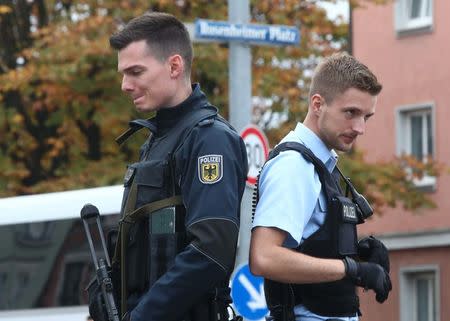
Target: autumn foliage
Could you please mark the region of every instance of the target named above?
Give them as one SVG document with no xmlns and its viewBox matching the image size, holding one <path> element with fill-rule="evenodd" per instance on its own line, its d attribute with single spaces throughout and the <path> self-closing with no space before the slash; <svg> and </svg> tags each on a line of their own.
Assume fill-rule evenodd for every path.
<svg viewBox="0 0 450 321">
<path fill-rule="evenodd" d="M 124 1 L 64 0 L 40 1 L 2 0 L 0 7 L 0 196 L 20 195 L 116 184 L 121 183 L 126 163 L 134 161 L 143 136 L 118 149 L 113 139 L 127 128 L 128 121 L 136 117 L 147 117 L 151 115 L 137 115 L 132 104 L 120 91 L 120 78 L 116 71 L 116 53 L 109 48 L 108 37 L 123 23 L 147 10 L 171 12 L 185 22 L 193 22 L 195 18 L 227 20 L 227 1 L 195 0 Z M 280 47 L 258 46 L 252 47 L 253 79 L 254 121 L 265 129 L 273 145 L 304 117 L 308 103 L 307 92 L 312 70 L 320 57 L 347 48 L 348 25 L 341 20 L 329 21 L 324 10 L 313 1 L 283 0 L 251 0 L 252 23 L 293 25 L 301 28 L 301 42 L 299 46 Z M 394 159 L 378 164 L 367 164 L 362 154 L 356 150 L 343 159 L 343 168 L 362 192 L 366 192 L 377 208 L 396 205 L 400 201 L 407 209 L 433 205 L 426 196 L 414 187 L 404 159 Z M 225 117 L 228 113 L 228 50 L 225 44 L 197 44 L 195 50 L 193 80 L 201 83 L 203 89 Z M 436 170 L 431 161 L 426 168 L 416 162 L 418 169 L 412 172 L 420 176 L 426 170 Z"/>
</svg>

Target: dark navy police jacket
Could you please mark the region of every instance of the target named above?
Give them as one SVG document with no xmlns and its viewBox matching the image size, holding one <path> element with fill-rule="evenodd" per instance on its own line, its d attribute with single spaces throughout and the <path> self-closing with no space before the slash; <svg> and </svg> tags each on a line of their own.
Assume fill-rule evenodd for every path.
<svg viewBox="0 0 450 321">
<path fill-rule="evenodd" d="M 215 116 L 194 126 L 185 137 L 180 138 L 182 142 L 173 154 L 175 180 L 181 193 L 186 213 L 184 221 L 188 243 L 176 256 L 170 267 L 151 286 L 146 292 L 137 294 L 130 293 L 129 307 L 132 321 L 163 321 L 183 319 L 191 307 L 204 298 L 206 293 L 221 283 L 227 285 L 234 266 L 239 226 L 240 204 L 244 189 L 248 169 L 245 145 L 240 137 L 232 127 L 219 116 Z M 145 144 L 142 150 L 142 158 L 150 150 L 150 158 L 152 149 L 163 148 L 165 138 L 175 126 L 183 126 L 179 123 L 186 119 L 186 115 L 202 108 L 212 108 L 198 85 L 193 85 L 193 92 L 183 103 L 172 108 L 160 109 L 151 121 L 156 128 L 154 138 Z M 143 204 L 136 204 L 137 208 Z"/>
</svg>

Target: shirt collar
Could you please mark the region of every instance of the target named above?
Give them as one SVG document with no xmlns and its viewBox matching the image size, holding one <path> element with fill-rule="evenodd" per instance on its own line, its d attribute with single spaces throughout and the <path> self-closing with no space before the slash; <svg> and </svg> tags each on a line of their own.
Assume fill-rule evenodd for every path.
<svg viewBox="0 0 450 321">
<path fill-rule="evenodd" d="M 298 123 L 294 131 L 294 135 L 307 147 L 314 153 L 314 155 L 322 161 L 330 172 L 334 171 L 338 158 L 337 153 L 333 149 L 329 150 L 322 140 L 311 130 L 307 127 L 301 123 Z"/>
<path fill-rule="evenodd" d="M 166 134 L 166 132 L 178 124 L 178 123 L 186 114 L 190 112 L 194 109 L 202 108 L 207 104 L 207 100 L 205 94 L 201 90 L 200 85 L 196 83 L 192 85 L 192 93 L 184 101 L 177 105 L 172 107 L 166 108 L 162 108 L 157 111 L 156 116 L 151 120 L 155 122 L 158 130 L 157 133 L 158 136 L 162 136 Z"/>
</svg>

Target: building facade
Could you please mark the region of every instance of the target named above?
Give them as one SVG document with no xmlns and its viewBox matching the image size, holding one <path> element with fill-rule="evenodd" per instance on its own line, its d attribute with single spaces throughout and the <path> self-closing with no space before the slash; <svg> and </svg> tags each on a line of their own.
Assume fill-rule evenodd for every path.
<svg viewBox="0 0 450 321">
<path fill-rule="evenodd" d="M 450 10 L 450 0 L 395 0 L 383 5 L 368 4 L 364 0 L 363 7 L 353 10 L 353 54 L 373 70 L 383 85 L 383 90 L 379 97 L 376 115 L 367 123 L 367 131 L 358 143 L 358 147 L 365 150 L 368 161 L 387 160 L 402 154 L 412 155 L 425 162 L 429 156 L 447 168 L 439 177 L 426 176 L 414 182 L 424 193 L 428 193 L 437 205 L 437 209 L 426 209 L 411 213 L 401 208 L 387 209 L 359 229 L 360 234 L 380 236 L 390 250 L 393 289 L 387 302 L 381 305 L 375 302 L 373 292 L 361 293 L 361 302 L 364 321 L 450 321 L 450 307 L 447 303 L 450 298 L 450 181 L 448 166 L 450 148 L 447 142 L 447 122 L 450 118 L 450 59 L 450 21 L 448 17 Z"/>
</svg>

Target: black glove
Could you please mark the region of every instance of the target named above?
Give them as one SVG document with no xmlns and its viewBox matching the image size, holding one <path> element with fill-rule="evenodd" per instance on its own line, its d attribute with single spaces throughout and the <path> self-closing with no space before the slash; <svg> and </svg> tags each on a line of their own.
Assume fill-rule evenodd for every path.
<svg viewBox="0 0 450 321">
<path fill-rule="evenodd" d="M 96 278 L 93 278 L 89 284 L 87 288 L 88 293 L 89 309 L 89 313 L 94 321 L 108 321 L 108 317 L 107 312 L 104 305 L 101 289 L 98 283 Z"/>
<path fill-rule="evenodd" d="M 384 302 L 388 297 L 389 292 L 392 288 L 391 281 L 389 275 L 385 269 L 378 264 L 374 263 L 357 262 L 349 257 L 345 257 L 343 260 L 345 267 L 346 276 L 350 278 L 355 284 L 355 285 L 374 290 L 376 294 L 376 300 L 380 303 Z"/>
<path fill-rule="evenodd" d="M 361 239 L 358 243 L 358 255 L 360 259 L 367 262 L 376 263 L 380 265 L 389 273 L 390 271 L 390 264 L 388 250 L 384 244 L 379 240 L 372 236 Z"/>
</svg>

